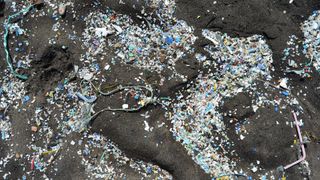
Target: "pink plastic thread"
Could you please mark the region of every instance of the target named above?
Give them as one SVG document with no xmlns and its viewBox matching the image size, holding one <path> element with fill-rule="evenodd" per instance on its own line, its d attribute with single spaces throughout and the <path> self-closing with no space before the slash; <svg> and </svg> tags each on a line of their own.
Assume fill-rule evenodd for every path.
<svg viewBox="0 0 320 180">
<path fill-rule="evenodd" d="M 298 160 L 290 164 L 285 166 L 284 168 L 285 170 L 290 168 L 297 164 L 298 164 L 306 159 L 306 155 L 305 148 L 303 142 L 301 133 L 299 125 L 297 118 L 297 116 L 295 112 L 293 110 L 292 113 L 295 121 L 297 132 L 299 137 L 300 145 L 302 152 L 302 157 Z"/>
</svg>

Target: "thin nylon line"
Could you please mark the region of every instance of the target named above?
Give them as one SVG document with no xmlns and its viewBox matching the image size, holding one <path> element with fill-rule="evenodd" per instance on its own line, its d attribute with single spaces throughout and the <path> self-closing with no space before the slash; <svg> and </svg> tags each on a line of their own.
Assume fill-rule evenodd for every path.
<svg viewBox="0 0 320 180">
<path fill-rule="evenodd" d="M 95 91 L 98 91 L 98 93 L 104 96 L 111 96 L 111 95 L 127 89 L 133 89 L 137 91 L 141 91 L 145 90 L 149 92 L 151 94 L 145 98 L 144 99 L 145 103 L 135 108 L 123 109 L 125 108 L 112 108 L 108 107 L 101 110 L 92 115 L 89 112 L 86 117 L 81 120 L 81 124 L 82 130 L 83 130 L 85 126 L 102 113 L 107 111 L 111 111 L 116 112 L 114 111 L 129 112 L 137 112 L 141 110 L 143 108 L 153 103 L 157 103 L 157 101 L 155 97 L 154 98 L 154 93 L 152 88 L 148 86 L 139 86 L 141 85 L 135 86 L 121 86 L 121 85 L 114 89 L 110 91 L 106 92 L 102 92 L 100 88 L 101 87 L 97 87 L 90 81 L 83 80 L 80 82 L 81 86 L 80 84 L 81 87 L 84 82 L 87 82 L 92 86 Z"/>
<path fill-rule="evenodd" d="M 10 54 L 8 46 L 8 44 L 9 28 L 11 27 L 10 20 L 13 18 L 15 18 L 21 14 L 23 14 L 29 12 L 30 10 L 34 5 L 29 5 L 28 7 L 22 10 L 15 14 L 11 15 L 10 14 L 8 18 L 5 22 L 5 31 L 3 41 L 4 39 L 3 43 L 6 56 L 6 62 L 8 67 L 13 75 L 18 78 L 25 80 L 26 80 L 29 78 L 25 75 L 17 73 L 13 66 L 11 62 Z"/>
</svg>

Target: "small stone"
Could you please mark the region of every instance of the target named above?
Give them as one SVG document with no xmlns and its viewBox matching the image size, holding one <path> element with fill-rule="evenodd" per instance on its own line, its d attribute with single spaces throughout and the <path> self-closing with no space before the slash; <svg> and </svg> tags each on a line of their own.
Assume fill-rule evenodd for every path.
<svg viewBox="0 0 320 180">
<path fill-rule="evenodd" d="M 32 0 L 32 3 L 37 5 L 42 4 L 45 2 L 42 0 Z"/>
<path fill-rule="evenodd" d="M 166 61 L 166 56 L 164 54 L 160 54 L 160 61 L 161 63 L 165 63 Z"/>
<path fill-rule="evenodd" d="M 32 132 L 37 132 L 38 130 L 37 126 L 32 126 L 31 128 Z"/>
</svg>

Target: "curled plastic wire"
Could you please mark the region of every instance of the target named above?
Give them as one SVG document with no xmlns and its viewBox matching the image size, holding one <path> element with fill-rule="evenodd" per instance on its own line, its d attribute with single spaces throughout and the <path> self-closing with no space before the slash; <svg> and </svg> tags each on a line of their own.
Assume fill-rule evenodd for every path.
<svg viewBox="0 0 320 180">
<path fill-rule="evenodd" d="M 147 97 L 143 98 L 144 104 L 134 108 L 127 108 L 129 109 L 121 108 L 109 108 L 111 107 L 105 108 L 103 109 L 95 113 L 95 114 L 91 116 L 90 115 L 86 116 L 83 120 L 82 118 L 80 128 L 82 130 L 95 118 L 102 113 L 108 111 L 113 111 L 132 112 L 136 112 L 149 105 L 157 102 L 157 98 L 154 97 L 153 89 L 149 86 L 121 86 L 121 85 L 110 91 L 106 92 L 102 92 L 100 88 L 96 87 L 91 81 L 82 81 L 81 84 L 84 82 L 88 82 L 98 93 L 104 96 L 110 96 L 118 92 L 123 91 L 127 89 L 133 89 L 137 91 L 147 90 L 150 94 Z"/>
<path fill-rule="evenodd" d="M 127 89 L 133 89 L 137 91 L 146 90 L 151 94 L 147 97 L 143 99 L 145 103 L 143 104 L 145 105 L 138 106 L 140 107 L 126 109 L 122 108 L 106 108 L 102 110 L 95 114 L 98 114 L 105 111 L 120 111 L 131 112 L 138 111 L 144 107 L 148 105 L 156 102 L 156 98 L 154 96 L 153 89 L 149 86 L 139 86 L 141 85 L 133 86 L 124 86 L 120 85 L 116 88 L 110 91 L 106 92 L 102 92 L 100 87 L 96 87 L 91 81 L 88 81 L 93 88 L 100 94 L 104 96 L 109 96 L 121 91 L 123 91 Z"/>
<path fill-rule="evenodd" d="M 29 78 L 25 75 L 17 73 L 13 66 L 11 62 L 11 59 L 8 44 L 9 28 L 11 27 L 10 20 L 17 17 L 22 14 L 24 14 L 30 11 L 30 10 L 34 5 L 30 4 L 27 8 L 23 9 L 17 13 L 12 15 L 9 15 L 8 19 L 5 22 L 5 31 L 3 41 L 4 48 L 6 56 L 6 62 L 8 67 L 13 75 L 18 78 L 25 80 L 26 80 Z"/>
</svg>

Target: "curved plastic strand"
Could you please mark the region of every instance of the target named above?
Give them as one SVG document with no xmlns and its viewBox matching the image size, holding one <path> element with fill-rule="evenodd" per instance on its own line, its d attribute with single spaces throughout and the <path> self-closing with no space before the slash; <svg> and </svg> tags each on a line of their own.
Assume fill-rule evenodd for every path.
<svg viewBox="0 0 320 180">
<path fill-rule="evenodd" d="M 11 25 L 10 23 L 11 19 L 12 19 L 22 14 L 29 12 L 30 10 L 34 5 L 29 5 L 28 7 L 22 10 L 15 14 L 9 16 L 5 23 L 5 31 L 3 41 L 4 48 L 6 56 L 6 61 L 7 65 L 11 72 L 14 76 L 21 79 L 26 80 L 29 78 L 25 75 L 17 73 L 13 66 L 11 62 L 10 54 L 8 44 L 9 29 Z"/>
</svg>

